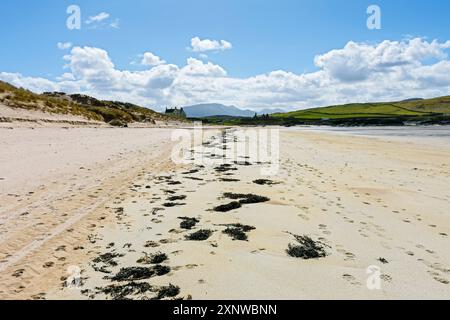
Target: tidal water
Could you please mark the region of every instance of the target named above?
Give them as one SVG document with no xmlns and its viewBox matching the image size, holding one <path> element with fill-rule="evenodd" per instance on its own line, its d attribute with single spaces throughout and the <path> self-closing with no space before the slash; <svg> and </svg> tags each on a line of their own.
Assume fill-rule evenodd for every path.
<svg viewBox="0 0 450 320">
<path fill-rule="evenodd" d="M 408 141 L 438 146 L 446 147 L 450 148 L 450 126 L 412 126 L 390 127 L 342 127 L 320 126 L 299 126 L 290 128 L 293 130 L 319 132 L 332 133 L 346 135 L 371 137 L 392 140 Z"/>
</svg>

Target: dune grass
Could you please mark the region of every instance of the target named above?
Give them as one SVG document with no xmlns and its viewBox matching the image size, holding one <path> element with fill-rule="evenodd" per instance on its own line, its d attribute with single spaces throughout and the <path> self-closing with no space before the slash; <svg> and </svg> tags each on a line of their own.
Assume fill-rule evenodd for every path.
<svg viewBox="0 0 450 320">
<path fill-rule="evenodd" d="M 61 92 L 56 92 L 37 94 L 25 89 L 18 88 L 6 82 L 0 81 L 0 102 L 10 107 L 28 110 L 36 110 L 49 113 L 80 116 L 88 120 L 92 120 L 104 122 L 119 126 L 126 126 L 126 124 L 134 122 L 151 123 L 158 121 L 170 120 L 170 118 L 164 115 L 147 108 L 142 107 L 129 103 L 114 101 L 103 101 L 89 96 L 77 94 L 71 95 L 67 95 Z"/>
</svg>

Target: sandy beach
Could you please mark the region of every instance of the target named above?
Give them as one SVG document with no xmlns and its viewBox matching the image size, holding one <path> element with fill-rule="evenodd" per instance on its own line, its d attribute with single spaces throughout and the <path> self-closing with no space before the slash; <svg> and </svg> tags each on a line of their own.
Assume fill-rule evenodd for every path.
<svg viewBox="0 0 450 320">
<path fill-rule="evenodd" d="M 228 166 L 206 165 L 176 165 L 171 160 L 171 152 L 175 144 L 171 139 L 172 129 L 144 128 L 140 129 L 84 128 L 0 128 L 0 299 L 269 299 L 450 299 L 450 149 L 429 140 L 393 139 L 280 129 L 280 168 L 274 177 L 261 176 L 262 163 L 242 161 Z M 211 157 L 235 138 L 233 130 L 212 129 L 192 152 Z M 321 249 L 320 257 L 306 259 L 291 257 L 286 250 L 298 243 L 302 236 L 310 237 Z M 370 288 L 367 283 L 374 269 L 379 271 L 380 288 Z M 81 280 L 73 287 L 66 280 L 79 271 Z M 237 208 L 218 207 L 235 203 Z"/>
</svg>

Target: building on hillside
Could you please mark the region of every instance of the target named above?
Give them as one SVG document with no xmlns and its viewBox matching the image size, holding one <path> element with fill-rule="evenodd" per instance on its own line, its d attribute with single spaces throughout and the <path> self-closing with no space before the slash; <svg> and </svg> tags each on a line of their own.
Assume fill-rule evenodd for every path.
<svg viewBox="0 0 450 320">
<path fill-rule="evenodd" d="M 173 116 L 181 118 L 186 118 L 187 116 L 183 108 L 178 109 L 177 107 L 176 107 L 172 109 L 166 108 L 165 114 L 171 116 Z"/>
</svg>

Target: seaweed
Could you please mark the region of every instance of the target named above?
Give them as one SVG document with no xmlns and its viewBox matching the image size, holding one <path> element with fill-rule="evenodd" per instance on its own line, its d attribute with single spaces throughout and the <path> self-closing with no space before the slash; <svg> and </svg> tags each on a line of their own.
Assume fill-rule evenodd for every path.
<svg viewBox="0 0 450 320">
<path fill-rule="evenodd" d="M 195 177 L 192 177 L 188 176 L 190 177 L 185 177 L 185 179 L 187 179 L 195 181 L 204 181 L 204 179 Z"/>
<path fill-rule="evenodd" d="M 110 296 L 115 300 L 127 300 L 129 295 L 133 295 L 144 294 L 149 291 L 153 291 L 153 287 L 149 284 L 144 282 L 139 283 L 135 282 L 131 282 L 123 285 L 110 285 L 106 287 L 101 288 L 97 287 L 96 289 L 100 292 Z"/>
<path fill-rule="evenodd" d="M 177 218 L 183 220 L 180 224 L 180 228 L 189 230 L 193 228 L 196 224 L 200 222 L 199 220 L 195 218 L 183 217 L 181 217 Z"/>
<path fill-rule="evenodd" d="M 108 266 L 117 266 L 116 258 L 122 257 L 125 255 L 113 252 L 107 252 L 109 253 L 100 254 L 99 256 L 92 260 L 95 264 L 97 264 L 102 263 Z"/>
<path fill-rule="evenodd" d="M 246 161 L 234 161 L 235 166 L 236 165 L 247 166 L 251 166 L 252 164 L 250 162 Z"/>
<path fill-rule="evenodd" d="M 255 227 L 246 225 L 238 224 L 231 224 L 227 225 L 223 225 L 227 227 L 223 232 L 225 234 L 229 235 L 234 240 L 245 241 L 249 240 L 246 233 L 256 229 Z"/>
<path fill-rule="evenodd" d="M 213 231 L 212 230 L 202 229 L 198 231 L 184 237 L 188 240 L 195 241 L 203 241 L 209 239 L 213 233 Z"/>
<path fill-rule="evenodd" d="M 162 276 L 169 273 L 171 270 L 172 269 L 168 266 L 162 265 L 156 265 L 153 267 L 154 273 L 155 271 L 156 276 Z"/>
<path fill-rule="evenodd" d="M 323 244 L 319 242 L 316 242 L 307 236 L 302 236 L 294 235 L 299 245 L 289 244 L 288 249 L 285 251 L 292 257 L 307 259 L 314 259 L 324 257 L 327 255 Z"/>
<path fill-rule="evenodd" d="M 224 193 L 224 197 L 229 199 L 238 200 L 239 198 L 239 203 L 242 204 L 252 204 L 265 202 L 270 201 L 270 199 L 266 197 L 252 194 L 248 194 L 228 193 Z"/>
<path fill-rule="evenodd" d="M 168 257 L 165 253 L 157 252 L 157 253 L 149 255 L 145 253 L 144 252 L 144 256 L 137 260 L 137 263 L 146 264 L 159 264 L 167 260 L 169 258 Z"/>
<path fill-rule="evenodd" d="M 197 173 L 200 171 L 197 169 L 193 169 L 182 173 L 183 175 L 187 175 Z"/>
<path fill-rule="evenodd" d="M 218 206 L 213 208 L 214 211 L 219 212 L 229 212 L 229 211 L 237 209 L 242 207 L 241 203 L 236 201 L 234 201 L 232 202 L 224 205 L 220 205 Z"/>
<path fill-rule="evenodd" d="M 249 195 L 245 198 L 240 200 L 240 203 L 243 204 L 253 204 L 266 202 L 271 200 L 270 199 L 266 197 L 262 196 L 254 195 Z"/>
<path fill-rule="evenodd" d="M 119 281 L 142 280 L 150 278 L 154 276 L 161 276 L 166 274 L 170 272 L 170 267 L 166 266 L 157 265 L 150 268 L 144 267 L 130 267 L 122 268 L 115 276 L 110 279 L 114 281 Z"/>
<path fill-rule="evenodd" d="M 149 248 L 150 247 L 154 248 L 159 246 L 159 244 L 154 241 L 148 240 L 150 241 L 147 241 L 144 245 L 145 248 Z"/>
<path fill-rule="evenodd" d="M 179 195 L 181 196 L 171 196 L 168 198 L 166 199 L 169 201 L 174 202 L 172 201 L 184 200 L 188 197 L 184 195 Z"/>
<path fill-rule="evenodd" d="M 379 261 L 384 264 L 388 264 L 389 262 L 384 258 L 380 257 L 379 259 L 378 257 L 378 261 Z"/>
<path fill-rule="evenodd" d="M 116 281 L 142 280 L 150 278 L 154 276 L 155 272 L 152 268 L 142 267 L 125 267 L 127 268 L 122 268 L 115 276 L 111 278 L 111 280 Z"/>
<path fill-rule="evenodd" d="M 237 182 L 241 181 L 239 179 L 225 178 L 220 178 L 219 181 L 224 182 Z"/>
<path fill-rule="evenodd" d="M 237 171 L 238 169 L 233 167 L 229 164 L 223 164 L 219 166 L 214 168 L 215 171 L 218 172 L 224 172 L 233 171 Z"/>
<path fill-rule="evenodd" d="M 167 285 L 169 286 L 165 286 L 158 288 L 157 295 L 154 299 L 156 300 L 160 300 L 166 298 L 171 298 L 177 296 L 180 292 L 180 288 L 171 284 Z"/>
<path fill-rule="evenodd" d="M 272 185 L 279 184 L 279 182 L 277 182 L 267 179 L 256 179 L 258 180 L 254 180 L 253 183 L 260 185 Z"/>
<path fill-rule="evenodd" d="M 249 195 L 245 194 L 241 194 L 228 192 L 229 193 L 224 193 L 223 195 L 225 198 L 237 200 L 238 199 L 246 198 Z"/>
<path fill-rule="evenodd" d="M 186 205 L 185 203 L 171 202 L 166 202 L 168 203 L 164 203 L 163 206 L 168 208 L 178 206 L 182 206 Z"/>
<path fill-rule="evenodd" d="M 168 258 L 168 256 L 164 253 L 158 252 L 156 253 L 151 255 L 150 258 L 150 263 L 153 264 L 159 264 L 167 260 Z"/>
</svg>

